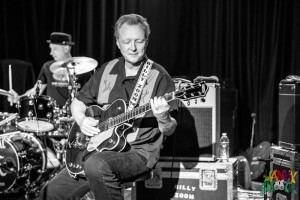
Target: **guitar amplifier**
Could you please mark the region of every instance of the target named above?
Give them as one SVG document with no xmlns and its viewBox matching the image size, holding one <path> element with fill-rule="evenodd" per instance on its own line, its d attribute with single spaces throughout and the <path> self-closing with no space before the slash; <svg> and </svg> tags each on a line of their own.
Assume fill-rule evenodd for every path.
<svg viewBox="0 0 300 200">
<path fill-rule="evenodd" d="M 179 112 L 177 119 L 178 124 L 175 133 L 165 139 L 163 149 L 162 147 L 160 160 L 203 161 L 214 161 L 218 158 L 219 152 L 219 146 L 218 144 L 220 136 L 220 85 L 217 83 L 202 83 L 204 88 L 206 88 L 205 94 L 201 97 L 185 101 L 181 100 L 178 101 Z M 181 85 L 185 86 L 189 83 L 184 83 Z"/>
<path fill-rule="evenodd" d="M 300 149 L 300 133 L 299 135 L 300 127 L 300 122 L 299 124 L 300 118 L 300 81 L 290 80 L 285 79 L 280 82 L 279 87 L 279 135 L 278 142 L 279 146 L 292 150 L 296 150 Z"/>
<path fill-rule="evenodd" d="M 299 200 L 299 180 L 300 158 L 300 153 L 296 151 L 285 149 L 279 146 L 272 146 L 270 156 L 271 160 L 269 177 L 265 178 L 265 183 L 267 183 L 266 188 L 272 190 L 271 192 L 273 199 L 280 200 Z"/>
</svg>

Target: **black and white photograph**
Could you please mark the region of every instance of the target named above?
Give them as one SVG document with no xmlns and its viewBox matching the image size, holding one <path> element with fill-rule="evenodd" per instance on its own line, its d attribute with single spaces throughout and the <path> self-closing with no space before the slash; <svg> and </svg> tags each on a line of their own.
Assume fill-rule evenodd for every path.
<svg viewBox="0 0 300 200">
<path fill-rule="evenodd" d="M 300 196 L 299 172 L 300 166 L 300 1 L 296 0 L 0 0 L 0 200 L 298 200 Z"/>
</svg>

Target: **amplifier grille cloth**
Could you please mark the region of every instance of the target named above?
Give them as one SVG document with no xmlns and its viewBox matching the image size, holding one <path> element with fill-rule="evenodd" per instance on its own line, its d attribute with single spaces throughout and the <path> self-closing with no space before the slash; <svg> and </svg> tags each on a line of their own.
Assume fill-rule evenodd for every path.
<svg viewBox="0 0 300 200">
<path fill-rule="evenodd" d="M 201 157 L 210 157 L 214 154 L 213 149 L 215 144 L 213 144 L 213 108 L 211 107 L 191 107 L 185 106 L 180 100 L 179 105 L 179 111 L 177 119 L 178 125 L 175 133 L 169 137 L 167 139 L 164 143 L 164 146 L 161 152 L 161 157 L 172 157 L 183 158 L 186 160 L 201 160 Z"/>
</svg>

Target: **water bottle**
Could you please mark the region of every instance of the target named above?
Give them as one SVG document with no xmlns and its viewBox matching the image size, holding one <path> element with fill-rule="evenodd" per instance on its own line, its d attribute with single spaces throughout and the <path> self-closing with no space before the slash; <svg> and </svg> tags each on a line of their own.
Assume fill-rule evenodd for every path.
<svg viewBox="0 0 300 200">
<path fill-rule="evenodd" d="M 222 133 L 222 135 L 220 139 L 220 161 L 223 162 L 228 162 L 229 160 L 229 138 L 227 137 L 227 133 Z"/>
</svg>

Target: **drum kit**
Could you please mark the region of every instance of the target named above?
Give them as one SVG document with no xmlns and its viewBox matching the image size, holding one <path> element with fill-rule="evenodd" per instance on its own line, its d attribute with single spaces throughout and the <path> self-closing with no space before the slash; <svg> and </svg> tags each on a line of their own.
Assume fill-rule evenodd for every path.
<svg viewBox="0 0 300 200">
<path fill-rule="evenodd" d="M 38 95 L 24 96 L 18 99 L 16 106 L 18 113 L 14 113 L 0 112 L 0 194 L 8 194 L 25 190 L 25 196 L 27 200 L 31 196 L 37 196 L 40 190 L 44 184 L 58 173 L 58 171 L 64 167 L 64 161 L 65 145 L 68 136 L 68 132 L 74 122 L 69 107 L 79 88 L 77 81 L 77 75 L 86 73 L 95 69 L 98 64 L 96 60 L 85 57 L 73 57 L 72 60 L 65 62 L 59 61 L 55 62 L 50 66 L 50 70 L 56 80 L 65 80 L 67 81 L 52 83 L 56 87 L 68 87 L 69 91 L 69 97 L 65 105 L 61 109 L 56 103 L 54 99 L 48 96 Z M 11 94 L 4 90 L 0 89 L 0 95 L 10 96 Z"/>
</svg>

